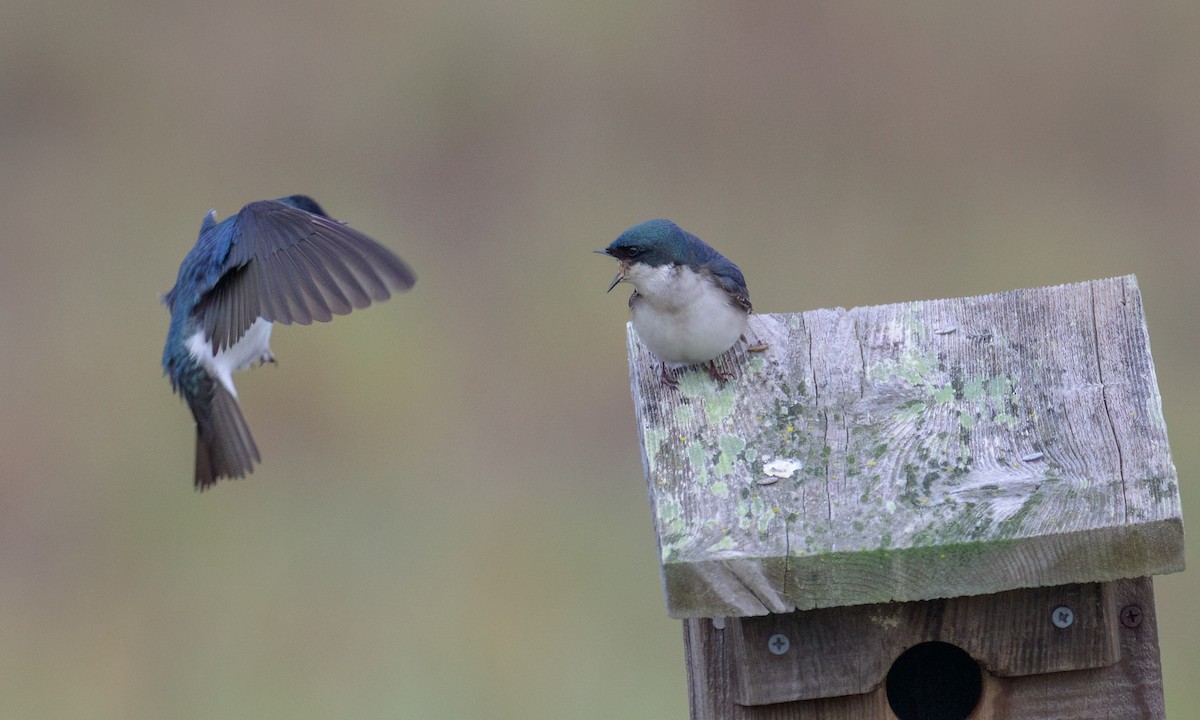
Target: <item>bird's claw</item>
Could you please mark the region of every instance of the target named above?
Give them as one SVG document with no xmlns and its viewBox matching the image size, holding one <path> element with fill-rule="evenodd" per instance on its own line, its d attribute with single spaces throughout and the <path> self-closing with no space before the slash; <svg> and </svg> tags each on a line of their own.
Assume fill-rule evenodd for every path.
<svg viewBox="0 0 1200 720">
<path fill-rule="evenodd" d="M 663 385 L 668 386 L 672 388 L 677 389 L 680 381 L 669 371 L 665 363 L 660 363 L 660 380 Z"/>
<path fill-rule="evenodd" d="M 722 385 L 727 381 L 734 377 L 734 373 L 722 370 L 717 367 L 715 361 L 710 361 L 702 364 L 702 366 L 711 379 Z M 660 363 L 660 380 L 662 385 L 677 389 L 679 385 L 679 380 L 676 376 L 677 371 L 670 371 L 665 363 Z"/>
<path fill-rule="evenodd" d="M 734 376 L 732 372 L 726 372 L 717 368 L 715 361 L 710 361 L 704 364 L 704 368 L 712 379 L 722 385 Z"/>
</svg>

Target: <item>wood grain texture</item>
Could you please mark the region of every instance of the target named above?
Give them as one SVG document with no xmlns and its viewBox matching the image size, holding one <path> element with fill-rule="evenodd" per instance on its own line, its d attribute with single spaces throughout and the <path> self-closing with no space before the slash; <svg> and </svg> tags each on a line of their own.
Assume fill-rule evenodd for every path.
<svg viewBox="0 0 1200 720">
<path fill-rule="evenodd" d="M 979 657 L 984 688 L 971 720 L 1026 720 L 1071 718 L 1077 720 L 1160 720 L 1165 717 L 1152 583 L 1148 577 L 1094 585 L 1017 591 L 993 597 L 897 604 L 876 610 L 854 607 L 800 612 L 804 623 L 835 621 L 841 630 L 807 627 L 823 639 L 802 639 L 788 653 L 834 652 L 858 656 L 860 663 L 846 662 L 840 670 L 833 670 L 843 659 L 783 656 L 775 658 L 807 668 L 824 667 L 824 682 L 808 677 L 798 684 L 806 693 L 823 685 L 820 698 L 745 705 L 743 673 L 762 671 L 761 666 L 741 665 L 736 647 L 748 637 L 736 630 L 769 618 L 731 618 L 718 630 L 710 619 L 696 618 L 683 621 L 692 720 L 893 720 L 884 680 L 892 662 L 906 648 L 926 640 L 959 641 L 979 652 L 1025 664 L 1020 674 L 1006 675 Z M 1082 633 L 1029 627 L 1020 617 L 1023 608 L 1031 612 L 1039 602 L 1057 602 L 1064 597 L 1067 602 L 1100 602 L 1090 617 L 1080 617 Z M 1042 654 L 1081 661 L 1078 668 L 1043 673 L 1033 669 Z M 1114 619 L 1129 605 L 1141 609 L 1137 627 L 1127 627 Z M 881 633 L 879 620 L 908 614 L 918 621 L 911 624 L 885 622 Z M 821 645 L 843 631 L 839 641 L 852 643 L 850 647 Z M 1100 653 L 1071 649 L 1076 641 Z M 883 645 L 871 646 L 871 638 L 886 637 Z M 977 637 L 971 638 L 971 626 L 979 621 Z M 1020 624 L 1003 630 L 1007 620 L 1017 620 Z M 852 638 L 856 622 L 864 635 Z M 937 605 L 945 614 L 939 622 Z M 1049 607 L 1042 619 L 1049 622 Z"/>
<path fill-rule="evenodd" d="M 1119 623 L 1109 584 L 1092 583 L 1020 590 L 942 600 L 867 605 L 799 611 L 787 614 L 728 619 L 725 632 L 730 648 L 734 700 L 741 705 L 758 705 L 866 693 L 881 684 L 895 659 L 906 649 L 926 641 L 947 642 L 965 651 L 993 675 L 1003 677 L 1031 675 L 1108 666 L 1120 660 L 1117 630 Z M 1051 615 L 1060 608 L 1069 608 L 1073 620 L 1067 628 L 1058 628 Z M 789 650 L 782 654 L 771 653 L 767 644 L 778 635 L 788 638 Z"/>
<path fill-rule="evenodd" d="M 678 390 L 660 384 L 655 360 L 629 327 L 631 379 L 669 612 L 674 617 L 749 616 L 812 608 L 985 594 L 1018 588 L 1093 582 L 1166 573 L 1183 569 L 1183 537 L 1177 475 L 1172 465 L 1137 280 L 1126 277 L 977 297 L 751 317 L 748 343 L 768 343 L 767 351 L 752 354 L 741 344 L 717 361 L 733 378 L 721 386 L 700 369 L 681 372 Z"/>
</svg>

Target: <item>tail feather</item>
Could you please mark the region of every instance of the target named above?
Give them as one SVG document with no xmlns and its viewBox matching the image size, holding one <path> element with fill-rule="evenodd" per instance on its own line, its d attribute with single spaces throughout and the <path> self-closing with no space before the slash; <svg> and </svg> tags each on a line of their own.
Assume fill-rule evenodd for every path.
<svg viewBox="0 0 1200 720">
<path fill-rule="evenodd" d="M 240 478 L 253 471 L 254 464 L 261 461 L 258 449 L 236 400 L 220 382 L 212 382 L 211 414 L 206 418 L 208 422 L 197 422 L 197 435 L 195 477 L 195 487 L 202 491 L 213 485 L 221 478 Z"/>
</svg>

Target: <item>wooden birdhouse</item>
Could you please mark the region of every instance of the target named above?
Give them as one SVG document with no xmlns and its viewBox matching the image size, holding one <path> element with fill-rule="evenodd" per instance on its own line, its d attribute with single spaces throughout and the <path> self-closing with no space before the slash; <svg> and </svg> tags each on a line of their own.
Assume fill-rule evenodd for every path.
<svg viewBox="0 0 1200 720">
<path fill-rule="evenodd" d="M 684 371 L 677 389 L 662 384 L 653 357 L 629 328 L 631 379 L 669 615 L 683 620 L 694 719 L 741 719 L 1162 718 L 1163 700 L 1151 576 L 1183 569 L 1183 529 L 1178 491 L 1136 278 L 1129 276 L 1058 287 L 874 307 L 752 316 L 747 340 L 718 361 L 733 377 L 721 385 L 699 370 Z"/>
</svg>

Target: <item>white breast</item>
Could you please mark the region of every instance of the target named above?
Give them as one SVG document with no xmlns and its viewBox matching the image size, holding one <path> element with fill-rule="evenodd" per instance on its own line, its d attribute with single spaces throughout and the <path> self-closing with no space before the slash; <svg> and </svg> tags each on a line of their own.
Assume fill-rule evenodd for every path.
<svg viewBox="0 0 1200 720">
<path fill-rule="evenodd" d="M 725 292 L 713 284 L 711 280 L 683 266 L 665 266 L 653 267 L 636 263 L 626 272 L 626 279 L 634 285 L 642 297 L 632 305 L 633 323 L 637 333 L 659 360 L 671 365 L 685 365 L 706 362 L 729 350 L 744 333 L 747 325 L 747 313 L 732 302 Z"/>
<path fill-rule="evenodd" d="M 231 346 L 213 354 L 211 342 L 204 337 L 203 331 L 198 331 L 187 340 L 187 347 L 194 359 L 214 377 L 220 380 L 227 390 L 236 398 L 237 394 L 232 381 L 232 375 L 248 368 L 255 363 L 267 362 L 274 359 L 269 347 L 269 341 L 272 328 L 272 323 L 260 317 L 249 327 L 244 335 Z"/>
</svg>

